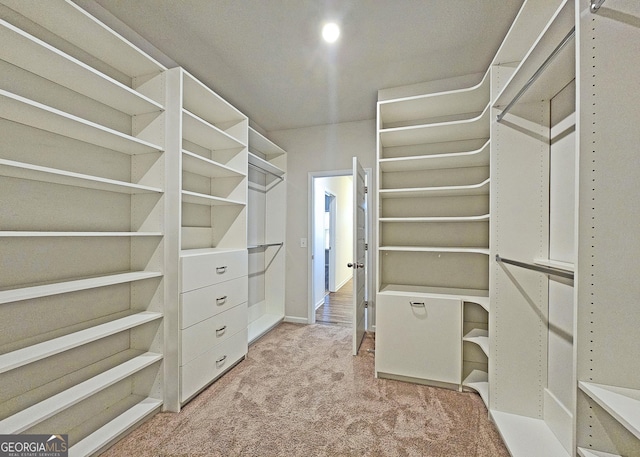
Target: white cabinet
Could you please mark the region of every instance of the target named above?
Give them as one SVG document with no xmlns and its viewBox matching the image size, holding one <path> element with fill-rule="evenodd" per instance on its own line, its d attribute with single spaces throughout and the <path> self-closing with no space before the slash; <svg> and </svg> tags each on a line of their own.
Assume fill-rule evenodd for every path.
<svg viewBox="0 0 640 457">
<path fill-rule="evenodd" d="M 440 335 L 431 344 L 449 348 L 453 337 L 456 353 L 447 353 L 452 357 L 439 359 L 439 364 L 449 363 L 448 373 L 456 376 L 426 376 L 423 380 L 448 383 L 458 388 L 462 383 L 462 376 L 471 376 L 467 387 L 476 388 L 479 373 L 483 379 L 483 390 L 486 390 L 487 361 L 479 362 L 475 356 L 462 370 L 462 301 L 485 304 L 488 309 L 489 255 L 489 194 L 490 190 L 489 91 L 488 73 L 476 84 L 469 87 L 378 102 L 378 194 L 377 216 L 378 236 L 377 303 L 385 302 L 387 295 L 410 294 L 419 302 L 433 302 L 433 308 L 452 299 L 458 304 L 456 325 L 446 324 L 444 315 Z M 376 339 L 376 371 L 385 375 L 401 375 L 388 370 L 393 367 L 382 362 L 383 355 L 389 359 L 401 348 L 391 344 L 391 338 Z M 378 335 L 388 333 L 389 317 L 378 305 L 376 329 Z M 416 339 L 404 341 L 408 345 L 420 345 L 419 337 L 413 334 Z M 484 331 L 488 319 L 484 317 Z"/>
<path fill-rule="evenodd" d="M 249 300 L 249 343 L 253 342 L 284 319 L 285 277 L 285 249 L 284 244 L 286 220 L 286 154 L 284 150 L 253 129 L 249 127 L 249 197 L 248 206 Z"/>
<path fill-rule="evenodd" d="M 432 298 L 421 295 L 401 294 L 379 294 L 377 304 L 377 318 L 385 324 L 376 328 L 376 353 L 375 368 L 378 375 L 407 378 L 419 382 L 427 382 L 431 384 L 448 386 L 459 385 L 461 373 L 459 361 L 461 357 L 461 303 L 460 299 L 444 298 Z"/>
<path fill-rule="evenodd" d="M 70 2 L 61 0 L 44 2 L 3 0 L 0 4 L 0 71 L 3 77 L 0 86 L 0 221 L 0 284 L 0 433 L 68 433 L 71 455 L 86 455 L 99 452 L 133 425 L 161 409 L 167 392 L 163 373 L 165 300 L 163 240 L 167 229 L 165 206 L 166 159 L 164 140 L 165 112 L 165 68 Z"/>
<path fill-rule="evenodd" d="M 171 317 L 171 337 L 177 339 L 176 364 L 171 369 L 173 382 L 179 386 L 179 395 L 174 398 L 171 407 L 176 410 L 247 354 L 247 293 L 240 288 L 246 287 L 248 270 L 247 248 L 247 162 L 248 118 L 182 68 L 167 70 L 167 138 L 168 164 L 171 174 L 168 184 L 168 206 L 173 218 L 171 232 L 167 234 L 167 251 L 168 263 L 175 273 L 170 279 L 171 297 L 175 311 Z M 225 322 L 223 316 L 233 315 L 233 324 Z"/>
</svg>

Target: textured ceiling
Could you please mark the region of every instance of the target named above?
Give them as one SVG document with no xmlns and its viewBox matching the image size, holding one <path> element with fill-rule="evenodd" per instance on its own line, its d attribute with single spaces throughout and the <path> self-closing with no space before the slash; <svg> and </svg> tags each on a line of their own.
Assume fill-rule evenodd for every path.
<svg viewBox="0 0 640 457">
<path fill-rule="evenodd" d="M 131 28 L 171 59 L 209 86 L 248 116 L 263 129 L 269 131 L 375 118 L 376 90 L 485 71 L 521 5 L 521 0 L 181 0 L 75 0 L 83 6 L 94 1 Z M 330 46 L 321 41 L 320 26 L 327 20 L 337 21 L 343 29 L 338 43 Z"/>
</svg>

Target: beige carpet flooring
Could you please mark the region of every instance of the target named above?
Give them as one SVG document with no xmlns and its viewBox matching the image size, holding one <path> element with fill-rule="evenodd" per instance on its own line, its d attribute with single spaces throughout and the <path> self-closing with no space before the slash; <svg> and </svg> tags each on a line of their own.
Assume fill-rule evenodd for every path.
<svg viewBox="0 0 640 457">
<path fill-rule="evenodd" d="M 160 413 L 105 452 L 104 457 L 187 456 L 249 456 L 264 457 L 287 456 L 362 456 L 509 457 L 478 395 L 374 378 L 374 354 L 365 350 L 374 346 L 374 338 L 368 334 L 358 357 L 351 356 L 351 334 L 349 328 L 330 325 L 297 325 L 284 323 L 250 347 L 247 358 L 185 406 L 180 413 Z"/>
</svg>

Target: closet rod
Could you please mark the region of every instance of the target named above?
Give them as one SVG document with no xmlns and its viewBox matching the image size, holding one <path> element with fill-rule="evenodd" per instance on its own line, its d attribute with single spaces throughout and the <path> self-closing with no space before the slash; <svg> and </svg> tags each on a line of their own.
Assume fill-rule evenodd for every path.
<svg viewBox="0 0 640 457">
<path fill-rule="evenodd" d="M 600 8 L 605 1 L 606 0 L 591 0 L 590 10 L 592 13 L 596 13 Z"/>
<path fill-rule="evenodd" d="M 275 173 L 265 169 L 259 166 L 252 163 L 248 163 L 248 165 L 263 172 L 271 175 L 281 180 L 283 180 L 285 179 L 281 176 Z"/>
<path fill-rule="evenodd" d="M 496 261 L 512 265 L 531 270 L 565 278 L 573 280 L 574 278 L 574 273 L 550 267 L 527 263 L 517 261 L 503 258 L 498 254 L 496 254 Z"/>
<path fill-rule="evenodd" d="M 546 69 L 560 52 L 569 42 L 575 35 L 575 25 L 569 33 L 565 36 L 561 42 L 554 50 L 548 58 L 547 58 L 515 96 L 512 100 L 497 116 L 497 122 L 500 122 L 507 113 L 533 84 Z"/>
<path fill-rule="evenodd" d="M 248 246 L 248 249 L 255 249 L 267 247 L 276 246 L 283 246 L 283 242 L 278 242 L 280 243 L 275 243 L 261 244 Z"/>
</svg>

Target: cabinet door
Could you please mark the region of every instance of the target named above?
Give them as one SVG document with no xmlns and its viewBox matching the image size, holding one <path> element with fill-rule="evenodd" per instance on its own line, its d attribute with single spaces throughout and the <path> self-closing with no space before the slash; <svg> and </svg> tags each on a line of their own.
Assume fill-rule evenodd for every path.
<svg viewBox="0 0 640 457">
<path fill-rule="evenodd" d="M 461 380 L 461 300 L 455 299 L 419 296 L 377 295 L 376 354 L 376 372 L 446 383 L 459 384 Z"/>
<path fill-rule="evenodd" d="M 221 313 L 248 300 L 248 282 L 247 275 L 239 278 L 194 290 L 181 294 L 181 329 L 184 329 L 213 316 Z"/>
<path fill-rule="evenodd" d="M 246 250 L 231 250 L 233 251 L 211 252 L 207 252 L 200 254 L 194 254 L 182 257 L 181 261 L 182 285 L 182 292 L 185 292 L 240 277 L 248 275 L 248 258 Z"/>
</svg>

